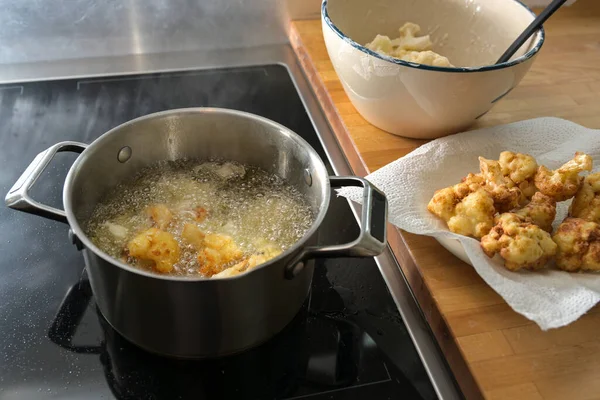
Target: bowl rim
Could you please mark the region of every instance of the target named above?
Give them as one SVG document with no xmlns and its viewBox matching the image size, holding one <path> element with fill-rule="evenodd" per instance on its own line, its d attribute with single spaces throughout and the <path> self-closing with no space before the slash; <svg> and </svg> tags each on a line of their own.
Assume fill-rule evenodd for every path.
<svg viewBox="0 0 600 400">
<path fill-rule="evenodd" d="M 329 16 L 327 6 L 329 0 L 322 0 L 321 13 L 322 18 L 329 27 L 334 32 L 342 39 L 358 50 L 372 56 L 391 63 L 417 69 L 442 72 L 465 73 L 497 70 L 510 67 L 524 62 L 530 59 L 538 53 L 545 41 L 545 31 L 543 26 L 538 30 L 539 34 L 539 39 L 533 48 L 523 55 L 513 60 L 497 64 L 474 67 L 440 67 L 410 62 L 375 52 L 356 42 L 346 35 L 334 24 Z M 538 17 L 530 8 L 519 0 L 511 0 L 529 11 L 534 18 Z"/>
</svg>

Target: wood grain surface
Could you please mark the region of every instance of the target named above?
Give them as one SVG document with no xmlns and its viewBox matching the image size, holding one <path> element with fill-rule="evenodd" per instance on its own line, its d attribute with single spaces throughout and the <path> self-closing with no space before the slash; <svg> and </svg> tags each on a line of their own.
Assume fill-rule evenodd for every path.
<svg viewBox="0 0 600 400">
<path fill-rule="evenodd" d="M 408 234 L 390 226 L 389 242 L 460 385 L 467 398 L 510 399 L 600 399 L 600 307 L 596 307 L 576 322 L 566 327 L 543 332 L 535 324 L 516 313 L 468 266 L 449 253 L 432 238 Z M 578 0 L 573 6 L 560 9 L 546 24 L 547 39 L 535 63 L 521 84 L 481 119 L 473 129 L 544 116 L 561 117 L 591 128 L 600 128 L 600 0 Z M 425 142 L 391 135 L 369 124 L 356 111 L 345 94 L 329 60 L 323 40 L 320 20 L 293 21 L 290 31 L 290 40 L 336 135 L 356 174 L 363 176 L 410 152 Z"/>
</svg>

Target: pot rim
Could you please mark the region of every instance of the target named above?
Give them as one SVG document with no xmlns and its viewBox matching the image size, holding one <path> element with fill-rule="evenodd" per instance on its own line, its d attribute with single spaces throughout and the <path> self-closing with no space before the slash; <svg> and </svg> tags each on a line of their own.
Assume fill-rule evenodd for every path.
<svg viewBox="0 0 600 400">
<path fill-rule="evenodd" d="M 322 160 L 313 147 L 299 135 L 290 129 L 272 120 L 252 113 L 225 108 L 205 107 L 191 107 L 187 108 L 171 109 L 149 114 L 133 119 L 112 128 L 93 141 L 77 158 L 69 170 L 65 182 L 63 190 L 63 202 L 67 220 L 74 235 L 80 240 L 84 247 L 111 264 L 130 272 L 152 278 L 172 281 L 191 282 L 207 281 L 214 282 L 226 280 L 240 279 L 250 274 L 276 263 L 301 249 L 306 242 L 319 228 L 327 212 L 329 206 L 331 191 L 328 172 Z M 276 257 L 249 271 L 245 271 L 235 276 L 221 278 L 214 280 L 206 277 L 165 275 L 149 272 L 129 265 L 107 254 L 96 246 L 85 234 L 72 210 L 72 188 L 76 173 L 84 161 L 86 155 L 102 145 L 110 137 L 119 133 L 126 127 L 137 124 L 145 120 L 183 113 L 197 114 L 216 113 L 231 115 L 256 120 L 263 124 L 271 127 L 295 141 L 308 152 L 311 160 L 316 170 L 321 169 L 326 179 L 324 183 L 325 194 L 322 198 L 318 213 L 311 226 L 303 236 L 290 247 Z"/>
</svg>

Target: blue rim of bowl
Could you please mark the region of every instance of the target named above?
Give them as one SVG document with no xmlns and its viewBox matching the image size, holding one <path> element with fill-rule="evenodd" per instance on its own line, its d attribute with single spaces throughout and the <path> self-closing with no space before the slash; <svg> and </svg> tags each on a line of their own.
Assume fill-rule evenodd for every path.
<svg viewBox="0 0 600 400">
<path fill-rule="evenodd" d="M 418 69 L 434 71 L 464 73 L 471 72 L 490 71 L 505 68 L 519 64 L 531 58 L 539 52 L 545 40 L 545 32 L 543 26 L 539 29 L 540 38 L 537 44 L 525 54 L 514 60 L 498 64 L 475 67 L 440 67 L 422 64 L 408 62 L 400 59 L 378 53 L 354 41 L 347 36 L 338 28 L 334 24 L 329 17 L 327 8 L 328 0 L 323 0 L 321 8 L 322 16 L 329 27 L 342 39 L 358 50 L 377 58 L 396 64 Z M 528 10 L 535 19 L 536 14 L 527 6 L 519 0 L 512 0 Z"/>
</svg>

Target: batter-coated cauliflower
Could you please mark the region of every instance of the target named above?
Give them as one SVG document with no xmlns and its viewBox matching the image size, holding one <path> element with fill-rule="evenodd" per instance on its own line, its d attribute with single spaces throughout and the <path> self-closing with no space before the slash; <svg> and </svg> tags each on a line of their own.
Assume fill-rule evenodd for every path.
<svg viewBox="0 0 600 400">
<path fill-rule="evenodd" d="M 523 182 L 534 178 L 538 168 L 538 165 L 534 157 L 528 154 L 520 153 L 516 153 L 509 151 L 504 151 L 500 153 L 498 161 L 501 167 L 501 173 L 517 185 Z"/>
<path fill-rule="evenodd" d="M 236 261 L 240 260 L 244 253 L 239 249 L 231 237 L 226 235 L 213 233 L 205 235 L 203 242 L 204 247 L 198 252 L 198 261 L 200 265 L 200 272 L 207 276 L 211 276 L 222 271 Z"/>
<path fill-rule="evenodd" d="M 166 229 L 171 222 L 173 216 L 171 212 L 167 206 L 160 204 L 150 206 L 146 209 L 146 213 L 150 216 L 155 226 L 162 230 Z"/>
<path fill-rule="evenodd" d="M 502 174 L 512 182 L 521 190 L 521 196 L 518 202 L 522 205 L 526 204 L 532 197 L 537 190 L 534 182 L 534 178 L 538 168 L 538 165 L 534 157 L 528 154 L 520 153 L 516 153 L 508 151 L 504 151 L 500 153 L 498 161 L 501 167 Z"/>
<path fill-rule="evenodd" d="M 400 35 L 398 38 L 392 40 L 388 36 L 378 35 L 370 42 L 364 46 L 369 49 L 379 53 L 401 59 L 405 61 L 442 67 L 452 67 L 452 65 L 446 57 L 432 51 L 432 45 L 429 35 L 421 36 L 417 36 L 420 31 L 420 26 L 411 22 L 407 22 L 399 29 Z"/>
<path fill-rule="evenodd" d="M 481 188 L 479 188 L 473 192 L 467 183 L 462 182 L 456 185 L 436 191 L 428 206 L 428 210 L 445 221 L 450 231 L 460 234 L 480 238 L 488 232 L 493 225 L 493 217 L 495 213 L 493 200 L 487 192 Z M 476 188 L 475 184 L 472 188 Z"/>
<path fill-rule="evenodd" d="M 480 167 L 481 174 L 485 180 L 485 184 L 484 188 L 489 192 L 493 199 L 495 208 L 500 212 L 508 211 L 519 206 L 522 197 L 522 193 L 520 189 L 516 187 L 515 183 L 505 176 L 502 172 L 502 168 L 500 162 L 479 157 Z"/>
<path fill-rule="evenodd" d="M 581 218 L 585 220 L 600 223 L 600 172 L 587 175 L 569 207 L 569 217 Z"/>
<path fill-rule="evenodd" d="M 466 177 L 462 178 L 461 183 L 466 184 L 468 187 L 470 191 L 475 191 L 484 185 L 485 185 L 485 180 L 481 174 L 477 174 L 469 173 Z"/>
<path fill-rule="evenodd" d="M 130 256 L 142 261 L 148 261 L 153 262 L 156 270 L 163 273 L 167 273 L 172 271 L 174 264 L 178 262 L 180 254 L 180 249 L 178 244 L 174 237 L 169 233 L 156 228 L 150 228 L 133 238 L 127 245 L 128 252 Z"/>
<path fill-rule="evenodd" d="M 435 66 L 442 67 L 452 67 L 452 66 L 447 58 L 441 55 L 430 50 L 423 51 L 396 51 L 396 57 L 408 62 Z"/>
<path fill-rule="evenodd" d="M 536 270 L 544 267 L 549 260 L 556 254 L 557 246 L 548 233 L 537 226 L 525 220 L 521 217 L 513 213 L 503 213 L 497 219 L 497 223 L 486 236 L 482 237 L 481 242 L 481 246 L 486 255 L 493 257 L 497 252 L 505 260 L 504 265 L 507 269 L 514 271 L 525 269 Z"/>
<path fill-rule="evenodd" d="M 204 246 L 204 239 L 206 235 L 201 231 L 199 227 L 195 225 L 190 223 L 186 223 L 183 228 L 181 237 L 188 243 L 194 247 L 194 249 L 199 250 Z"/>
<path fill-rule="evenodd" d="M 574 158 L 556 170 L 552 171 L 544 166 L 540 166 L 535 177 L 535 184 L 540 191 L 545 194 L 552 197 L 557 201 L 564 201 L 574 196 L 578 190 L 583 179 L 579 174 L 583 171 L 590 171 L 592 168 L 592 158 L 588 155 L 581 152 L 576 152 Z"/>
<path fill-rule="evenodd" d="M 527 204 L 532 198 L 534 194 L 538 192 L 534 182 L 534 178 L 521 182 L 516 186 L 521 190 L 521 195 L 519 200 L 519 204 L 522 205 Z"/>
<path fill-rule="evenodd" d="M 547 196 L 540 192 L 536 192 L 533 196 L 532 201 L 522 208 L 514 211 L 514 213 L 522 217 L 530 220 L 534 224 L 548 232 L 552 233 L 552 224 L 556 216 L 556 201 L 551 197 Z"/>
<path fill-rule="evenodd" d="M 203 207 L 196 207 L 194 210 L 195 220 L 200 223 L 204 221 L 208 216 L 208 210 Z"/>
<path fill-rule="evenodd" d="M 249 271 L 277 256 L 281 253 L 281 250 L 273 247 L 274 248 L 265 249 L 265 251 L 258 254 L 252 254 L 246 259 L 212 276 L 212 278 L 219 278 L 235 276 L 243 272 Z"/>
<path fill-rule="evenodd" d="M 556 259 L 556 263 L 559 268 L 568 272 L 585 271 L 600 271 L 600 225 L 594 222 L 586 221 L 579 218 L 566 218 L 559 226 L 553 238 L 558 248 Z"/>
<path fill-rule="evenodd" d="M 437 190 L 429 202 L 427 207 L 430 212 L 442 219 L 446 222 L 454 216 L 456 205 L 465 197 L 472 192 L 466 184 L 460 183 L 453 186 Z"/>
<path fill-rule="evenodd" d="M 433 44 L 430 39 L 429 35 L 418 36 L 421 30 L 419 25 L 411 22 L 407 22 L 399 29 L 400 37 L 391 42 L 393 45 L 404 50 L 419 51 L 430 50 Z"/>
<path fill-rule="evenodd" d="M 455 211 L 455 215 L 448 220 L 448 228 L 453 232 L 468 236 L 479 238 L 486 234 L 491 228 L 493 224 L 493 216 L 495 212 L 493 201 L 487 192 L 483 189 L 479 189 L 464 198 L 461 202 L 456 205 Z"/>
</svg>

